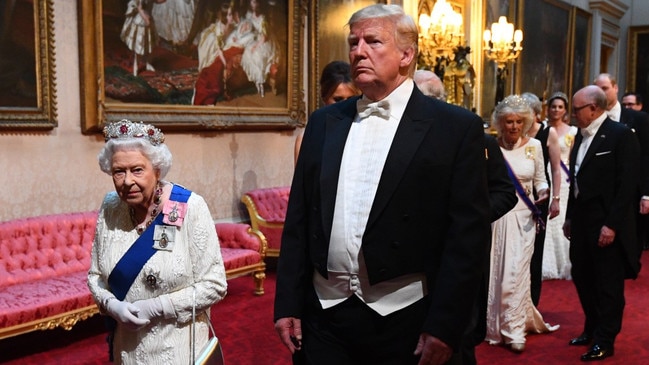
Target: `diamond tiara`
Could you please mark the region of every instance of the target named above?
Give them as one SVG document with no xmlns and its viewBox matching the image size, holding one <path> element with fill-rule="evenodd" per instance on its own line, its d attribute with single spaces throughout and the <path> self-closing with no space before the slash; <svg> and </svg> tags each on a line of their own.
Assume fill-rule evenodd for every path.
<svg viewBox="0 0 649 365">
<path fill-rule="evenodd" d="M 522 110 L 520 109 L 530 108 L 529 103 L 522 97 L 516 94 L 513 94 L 506 97 L 501 101 L 500 101 L 496 107 L 496 109 L 501 110 L 507 107 L 517 111 Z"/>
<path fill-rule="evenodd" d="M 156 146 L 162 144 L 164 141 L 164 134 L 157 128 L 152 125 L 139 122 L 133 122 L 127 119 L 123 119 L 119 121 L 110 123 L 104 127 L 103 132 L 106 143 L 109 139 L 118 138 L 146 138 L 152 145 Z"/>
</svg>

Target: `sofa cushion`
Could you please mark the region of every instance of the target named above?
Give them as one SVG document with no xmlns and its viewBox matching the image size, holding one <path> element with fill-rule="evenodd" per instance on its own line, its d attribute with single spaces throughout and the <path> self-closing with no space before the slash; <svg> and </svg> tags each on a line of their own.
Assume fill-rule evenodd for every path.
<svg viewBox="0 0 649 365">
<path fill-rule="evenodd" d="M 74 273 L 82 271 L 86 273 L 90 265 L 90 258 L 97 217 L 97 212 L 84 212 L 53 215 L 21 219 L 0 223 L 0 283 L 0 288 Z"/>
<path fill-rule="evenodd" d="M 260 241 L 257 236 L 250 233 L 250 225 L 243 223 L 218 223 L 215 225 L 217 232 L 219 243 L 221 248 L 229 248 L 233 249 L 235 248 L 252 250 L 259 252 L 261 248 L 260 245 Z"/>
<path fill-rule="evenodd" d="M 263 260 L 259 252 L 251 250 L 246 250 L 234 248 L 227 248 L 221 247 L 221 253 L 223 258 L 226 271 L 241 268 L 246 266 L 259 264 Z"/>
<path fill-rule="evenodd" d="M 290 187 L 274 187 L 270 188 L 264 188 L 252 190 L 246 193 L 248 195 L 252 198 L 258 213 L 263 219 L 270 223 L 284 223 L 286 215 L 287 207 L 290 191 Z"/>
<path fill-rule="evenodd" d="M 0 291 L 0 328 L 5 328 L 53 316 L 89 306 L 95 304 L 87 285 L 87 269 L 71 274 L 42 279 L 6 287 Z"/>
</svg>

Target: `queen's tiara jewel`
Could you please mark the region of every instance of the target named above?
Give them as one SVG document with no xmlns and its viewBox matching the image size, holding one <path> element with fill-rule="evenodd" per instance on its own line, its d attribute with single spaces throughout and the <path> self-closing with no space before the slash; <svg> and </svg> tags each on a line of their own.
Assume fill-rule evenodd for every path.
<svg viewBox="0 0 649 365">
<path fill-rule="evenodd" d="M 518 95 L 514 94 L 508 96 L 498 103 L 496 107 L 498 110 L 502 110 L 507 107 L 514 110 L 518 110 L 530 108 L 529 103 L 522 97 Z"/>
<path fill-rule="evenodd" d="M 119 121 L 110 123 L 104 127 L 103 132 L 106 143 L 109 139 L 118 138 L 118 139 L 125 138 L 146 138 L 152 145 L 156 146 L 162 144 L 164 141 L 164 134 L 157 128 L 152 125 L 139 122 L 133 122 L 127 119 L 123 119 Z"/>
</svg>

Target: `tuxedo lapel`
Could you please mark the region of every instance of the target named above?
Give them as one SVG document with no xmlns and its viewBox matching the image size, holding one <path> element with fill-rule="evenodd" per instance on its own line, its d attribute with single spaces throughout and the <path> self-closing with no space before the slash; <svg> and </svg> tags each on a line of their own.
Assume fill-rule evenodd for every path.
<svg viewBox="0 0 649 365">
<path fill-rule="evenodd" d="M 391 146 L 384 166 L 383 171 L 390 171 L 389 174 L 382 173 L 379 183 L 376 194 L 368 220 L 367 228 L 370 228 L 387 204 L 399 183 L 419 147 L 431 126 L 430 119 L 430 110 L 425 110 L 421 105 L 426 105 L 427 97 L 422 94 L 417 88 L 415 88 L 401 119 Z"/>
<path fill-rule="evenodd" d="M 322 155 L 322 165 L 320 179 L 320 188 L 323 225 L 326 234 L 330 235 L 331 231 L 339 176 L 341 163 L 345 145 L 351 126 L 356 114 L 356 100 L 359 98 L 354 98 L 353 102 L 347 103 L 346 107 L 342 109 L 340 114 L 327 114 L 325 124 L 325 131 Z"/>
<path fill-rule="evenodd" d="M 575 137 L 575 141 L 573 146 L 570 152 L 570 170 L 572 175 L 574 175 L 577 155 L 578 155 L 578 151 L 580 147 L 583 140 L 583 136 L 581 134 L 581 130 L 578 130 L 578 131 Z M 572 177 L 574 181 L 574 176 Z"/>
<path fill-rule="evenodd" d="M 607 136 L 608 127 L 608 123 L 616 123 L 611 120 L 607 118 L 602 124 L 599 128 L 596 134 L 594 135 L 590 145 L 583 159 L 580 166 L 580 170 L 585 167 L 599 149 L 599 146 L 606 140 Z"/>
<path fill-rule="evenodd" d="M 622 108 L 620 115 L 620 120 L 619 122 L 623 124 L 632 129 L 634 129 L 634 121 L 633 117 L 629 114 L 626 108 Z"/>
</svg>

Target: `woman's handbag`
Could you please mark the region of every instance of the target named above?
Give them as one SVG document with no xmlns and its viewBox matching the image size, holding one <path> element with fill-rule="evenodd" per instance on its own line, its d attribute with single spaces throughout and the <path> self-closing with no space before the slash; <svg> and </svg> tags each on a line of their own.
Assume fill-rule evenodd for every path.
<svg viewBox="0 0 649 365">
<path fill-rule="evenodd" d="M 208 315 L 208 323 L 212 337 L 198 354 L 196 353 L 195 332 L 195 321 L 196 315 L 195 311 L 196 303 L 196 299 L 195 288 L 193 288 L 192 326 L 192 360 L 191 364 L 198 365 L 224 365 L 224 360 L 221 347 Z"/>
</svg>

